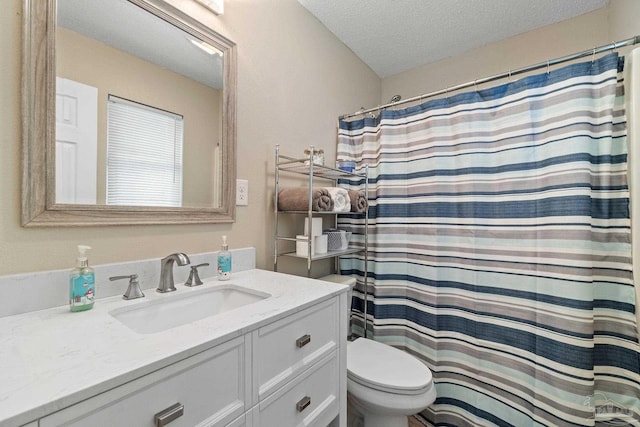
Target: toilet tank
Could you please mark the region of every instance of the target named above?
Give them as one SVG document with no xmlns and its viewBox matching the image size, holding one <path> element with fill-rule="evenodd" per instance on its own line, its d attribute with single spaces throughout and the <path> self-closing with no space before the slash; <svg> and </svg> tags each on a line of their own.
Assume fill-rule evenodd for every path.
<svg viewBox="0 0 640 427">
<path fill-rule="evenodd" d="M 349 317 L 347 323 L 347 337 L 351 336 L 351 305 L 352 301 L 353 289 L 356 283 L 356 279 L 354 277 L 335 274 L 331 274 L 319 278 L 319 280 L 322 280 L 345 285 L 349 286 L 347 297 L 348 311 Z"/>
</svg>

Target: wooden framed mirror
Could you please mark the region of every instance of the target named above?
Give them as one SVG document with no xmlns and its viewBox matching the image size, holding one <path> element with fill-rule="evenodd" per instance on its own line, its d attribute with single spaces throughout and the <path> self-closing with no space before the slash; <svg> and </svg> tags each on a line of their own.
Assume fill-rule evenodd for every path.
<svg viewBox="0 0 640 427">
<path fill-rule="evenodd" d="M 236 44 L 161 0 L 110 0 L 106 2 L 89 2 L 82 0 L 24 0 L 22 112 L 23 119 L 22 226 L 67 226 L 204 223 L 233 222 L 235 217 L 236 142 Z"/>
</svg>

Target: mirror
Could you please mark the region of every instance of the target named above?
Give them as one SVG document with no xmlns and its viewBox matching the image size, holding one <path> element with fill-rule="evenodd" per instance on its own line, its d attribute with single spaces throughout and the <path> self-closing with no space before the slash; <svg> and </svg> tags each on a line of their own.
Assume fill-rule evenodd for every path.
<svg viewBox="0 0 640 427">
<path fill-rule="evenodd" d="M 81 0 L 53 0 L 33 2 L 25 0 L 23 79 L 23 220 L 23 226 L 201 223 L 232 222 L 235 214 L 235 44 L 161 0 L 111 0 L 107 2 L 88 2 Z"/>
</svg>

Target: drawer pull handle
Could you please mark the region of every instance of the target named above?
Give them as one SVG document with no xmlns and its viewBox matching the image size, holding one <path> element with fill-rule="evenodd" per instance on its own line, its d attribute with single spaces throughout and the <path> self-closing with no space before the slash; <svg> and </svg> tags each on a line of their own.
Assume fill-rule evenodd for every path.
<svg viewBox="0 0 640 427">
<path fill-rule="evenodd" d="M 296 345 L 298 348 L 302 348 L 303 347 L 311 341 L 311 339 L 310 335 L 306 334 L 296 340 Z"/>
<path fill-rule="evenodd" d="M 311 402 L 311 400 L 309 396 L 306 396 L 300 400 L 296 405 L 296 408 L 298 412 L 301 412 L 309 406 Z"/>
<path fill-rule="evenodd" d="M 156 427 L 161 427 L 166 425 L 170 423 L 184 414 L 184 405 L 177 403 L 154 415 L 154 419 Z"/>
</svg>

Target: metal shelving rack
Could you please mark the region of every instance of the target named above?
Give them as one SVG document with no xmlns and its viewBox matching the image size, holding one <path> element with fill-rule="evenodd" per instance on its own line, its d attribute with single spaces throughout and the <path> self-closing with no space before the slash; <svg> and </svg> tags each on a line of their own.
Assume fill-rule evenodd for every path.
<svg viewBox="0 0 640 427">
<path fill-rule="evenodd" d="M 323 254 L 312 255 L 311 247 L 314 239 L 307 239 L 307 257 L 296 256 L 296 250 L 280 252 L 280 241 L 296 242 L 295 237 L 279 235 L 279 215 L 289 214 L 304 216 L 308 219 L 309 235 L 312 235 L 312 218 L 320 216 L 331 216 L 335 219 L 341 213 L 313 211 L 312 204 L 314 183 L 316 179 L 328 180 L 333 181 L 333 187 L 339 179 L 352 179 L 364 180 L 364 191 L 368 196 L 368 165 L 359 171 L 349 172 L 313 163 L 314 146 L 309 146 L 309 157 L 295 158 L 280 154 L 280 147 L 276 144 L 275 155 L 275 184 L 274 207 L 275 220 L 274 245 L 274 271 L 278 270 L 278 260 L 282 255 L 307 260 L 307 276 L 311 278 L 311 267 L 313 262 L 321 259 L 334 258 L 336 266 L 334 271 L 339 272 L 339 256 L 363 252 L 364 256 L 363 286 L 364 292 L 364 301 L 368 300 L 368 208 L 362 214 L 364 218 L 363 247 L 351 246 L 344 250 L 336 251 L 329 251 Z M 281 172 L 300 174 L 308 177 L 309 203 L 307 211 L 278 211 L 279 176 Z M 364 329 L 366 332 L 367 311 L 365 302 L 364 309 Z"/>
</svg>

